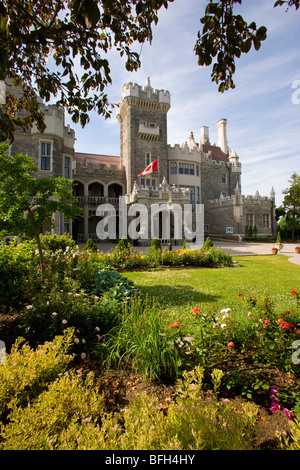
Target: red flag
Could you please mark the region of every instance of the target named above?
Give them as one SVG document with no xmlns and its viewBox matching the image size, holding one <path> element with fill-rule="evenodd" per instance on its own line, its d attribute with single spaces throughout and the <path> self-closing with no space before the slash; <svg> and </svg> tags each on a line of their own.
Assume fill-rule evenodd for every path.
<svg viewBox="0 0 300 470">
<path fill-rule="evenodd" d="M 138 175 L 138 177 L 146 175 L 158 170 L 158 159 L 156 159 L 156 160 L 149 164 L 142 173 Z"/>
</svg>

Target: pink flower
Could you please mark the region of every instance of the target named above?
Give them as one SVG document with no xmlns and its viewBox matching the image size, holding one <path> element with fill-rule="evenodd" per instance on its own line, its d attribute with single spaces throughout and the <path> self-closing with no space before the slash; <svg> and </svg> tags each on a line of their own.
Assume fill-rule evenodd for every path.
<svg viewBox="0 0 300 470">
<path fill-rule="evenodd" d="M 82 353 L 81 355 L 81 359 L 85 359 L 86 357 L 86 353 Z"/>
<path fill-rule="evenodd" d="M 62 322 L 62 324 L 67 324 L 67 320 L 65 319 L 63 319 Z"/>
<path fill-rule="evenodd" d="M 54 316 L 57 316 L 57 312 L 52 312 L 53 317 Z"/>
<path fill-rule="evenodd" d="M 248 317 L 253 317 L 253 313 L 252 312 L 248 312 Z"/>
<path fill-rule="evenodd" d="M 31 305 L 29 305 L 26 307 L 28 310 L 33 308 L 33 306 Z"/>
<path fill-rule="evenodd" d="M 234 347 L 234 343 L 233 342 L 229 342 L 227 346 L 229 348 L 227 349 L 232 349 Z"/>
<path fill-rule="evenodd" d="M 80 342 L 79 338 L 74 338 L 74 343 L 77 344 Z"/>
<path fill-rule="evenodd" d="M 269 408 L 272 413 L 274 413 L 276 411 L 281 409 L 280 405 L 277 403 L 276 403 L 272 405 L 273 406 Z"/>
<path fill-rule="evenodd" d="M 285 414 L 289 420 L 292 420 L 292 416 L 289 410 L 285 408 L 284 410 L 283 410 Z"/>
</svg>

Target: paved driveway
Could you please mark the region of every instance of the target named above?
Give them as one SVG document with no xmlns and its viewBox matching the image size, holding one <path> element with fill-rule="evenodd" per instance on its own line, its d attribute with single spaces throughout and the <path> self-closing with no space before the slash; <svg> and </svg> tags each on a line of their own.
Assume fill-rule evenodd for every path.
<svg viewBox="0 0 300 470">
<path fill-rule="evenodd" d="M 273 243 L 266 243 L 236 242 L 214 241 L 214 246 L 220 248 L 234 256 L 250 255 L 270 255 L 272 252 Z M 278 253 L 289 257 L 289 261 L 300 265 L 300 254 L 296 254 L 295 249 L 297 245 L 296 243 L 283 243 L 283 249 Z"/>
</svg>

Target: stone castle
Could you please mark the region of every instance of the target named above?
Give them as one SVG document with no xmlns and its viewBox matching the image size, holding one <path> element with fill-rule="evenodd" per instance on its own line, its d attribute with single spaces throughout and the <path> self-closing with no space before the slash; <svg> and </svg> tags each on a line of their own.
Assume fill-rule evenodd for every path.
<svg viewBox="0 0 300 470">
<path fill-rule="evenodd" d="M 97 208 L 100 204 L 107 203 L 115 206 L 117 215 L 120 196 L 126 196 L 126 203 L 128 207 L 135 203 L 143 204 L 147 207 L 155 203 L 163 203 L 184 205 L 190 203 L 194 211 L 197 204 L 204 204 L 204 232 L 212 238 L 228 238 L 240 240 L 245 236 L 246 227 L 252 227 L 256 232 L 258 237 L 272 237 L 276 232 L 275 207 L 275 197 L 273 189 L 269 197 L 261 196 L 257 193 L 253 196 L 243 196 L 241 179 L 242 171 L 239 158 L 234 150 L 230 150 L 227 140 L 227 119 L 221 119 L 217 122 L 218 136 L 218 145 L 211 144 L 208 127 L 201 127 L 198 143 L 192 131 L 185 144 L 170 146 L 167 140 L 167 114 L 171 106 L 171 97 L 169 91 L 153 89 L 148 78 L 146 86 L 141 86 L 135 83 L 128 83 L 123 86 L 120 101 L 117 107 L 117 118 L 120 124 L 120 156 L 79 153 L 75 151 L 75 133 L 69 126 L 65 126 L 64 110 L 53 105 L 41 104 L 45 117 L 46 131 L 42 134 L 34 127 L 25 132 L 16 132 L 14 141 L 10 147 L 11 154 L 24 153 L 32 156 L 38 168 L 38 176 L 63 176 L 74 181 L 74 194 L 76 201 L 85 211 L 84 216 L 72 222 L 64 221 L 62 215 L 56 214 L 54 232 L 61 234 L 68 231 L 79 242 L 84 242 L 89 238 L 100 241 L 95 230 L 100 219 L 97 215 Z M 145 176 L 137 177 L 148 165 L 158 158 L 158 170 Z"/>
</svg>

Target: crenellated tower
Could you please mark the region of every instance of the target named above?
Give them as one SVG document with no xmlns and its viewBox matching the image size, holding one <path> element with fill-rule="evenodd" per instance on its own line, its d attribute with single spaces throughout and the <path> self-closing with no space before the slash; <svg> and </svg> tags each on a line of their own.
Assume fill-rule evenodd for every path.
<svg viewBox="0 0 300 470">
<path fill-rule="evenodd" d="M 144 184 L 154 188 L 159 186 L 168 174 L 167 114 L 171 106 L 171 99 L 169 91 L 153 89 L 148 78 L 146 87 L 144 87 L 132 82 L 125 84 L 122 89 L 121 99 L 117 109 L 117 118 L 120 124 L 120 165 L 125 168 L 127 184 L 126 193 L 131 194 L 135 180 L 141 184 L 140 178 L 137 177 L 146 167 L 150 163 L 158 158 L 158 171 L 144 178 Z"/>
</svg>

